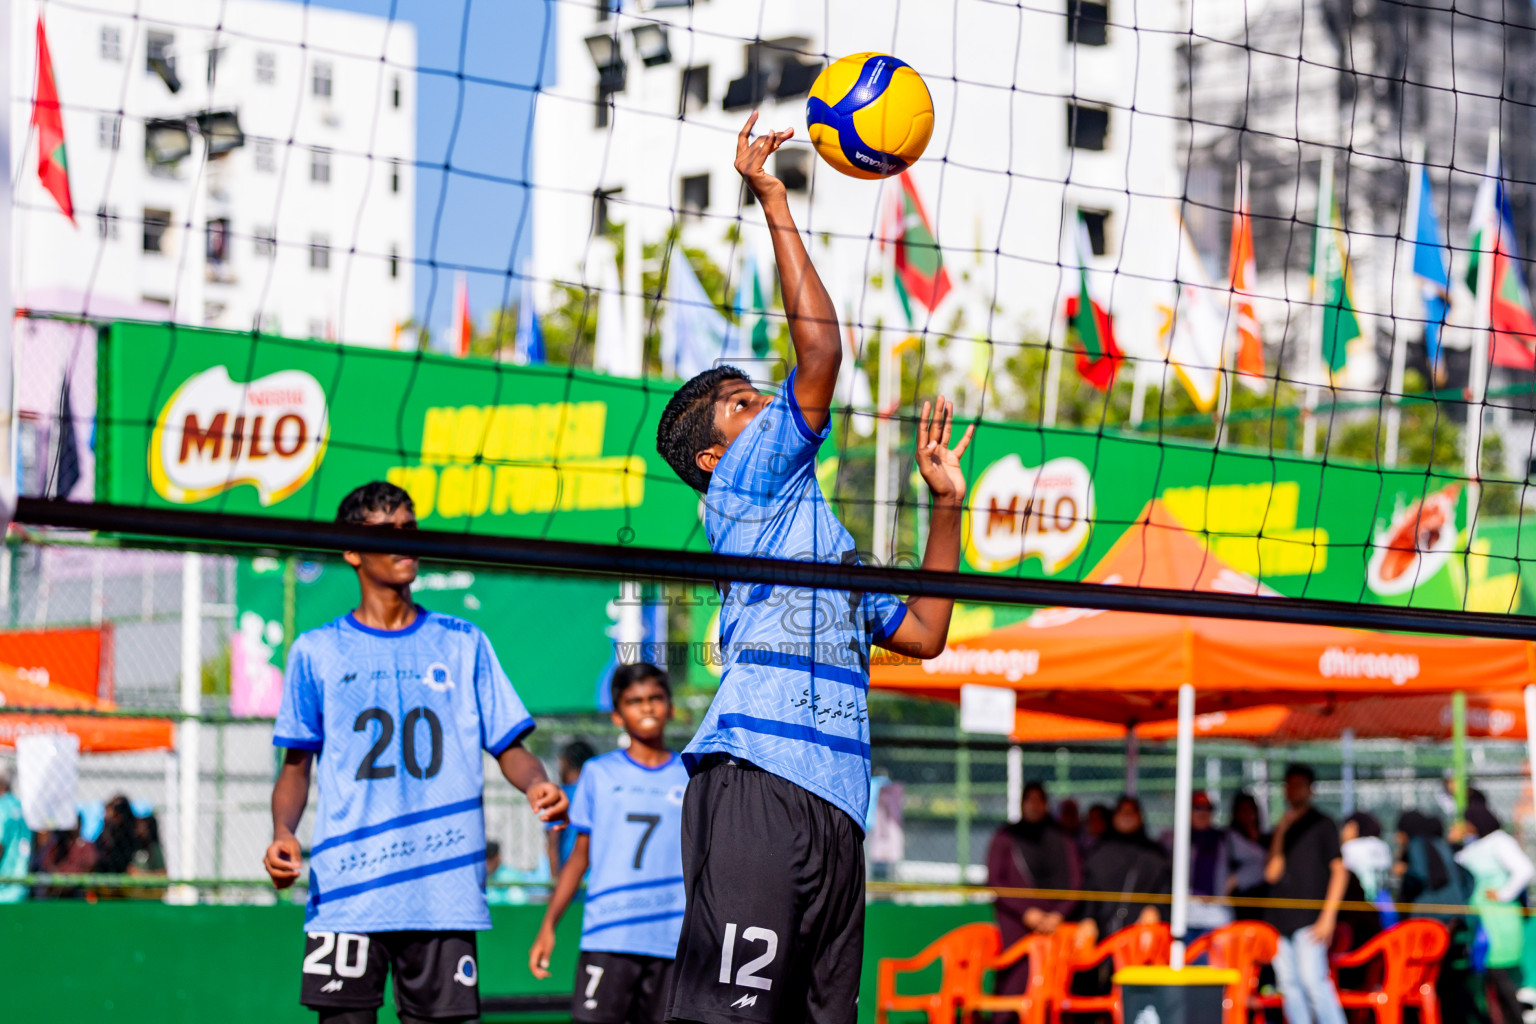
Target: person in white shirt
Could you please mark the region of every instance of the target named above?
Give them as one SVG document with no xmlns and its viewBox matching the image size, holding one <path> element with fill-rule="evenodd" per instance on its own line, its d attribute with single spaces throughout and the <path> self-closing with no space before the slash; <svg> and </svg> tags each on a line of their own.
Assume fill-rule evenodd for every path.
<svg viewBox="0 0 1536 1024">
<path fill-rule="evenodd" d="M 1473 876 L 1473 903 L 1478 912 L 1489 943 L 1485 966 L 1485 979 L 1490 1000 L 1497 1003 L 1502 1021 L 1523 1021 L 1524 1010 L 1517 995 L 1521 985 L 1524 936 L 1524 916 L 1518 901 L 1536 876 L 1536 868 L 1515 839 L 1502 829 L 1499 821 L 1483 801 L 1471 801 L 1465 815 L 1465 829 L 1477 837 L 1462 848 L 1454 859 Z"/>
</svg>

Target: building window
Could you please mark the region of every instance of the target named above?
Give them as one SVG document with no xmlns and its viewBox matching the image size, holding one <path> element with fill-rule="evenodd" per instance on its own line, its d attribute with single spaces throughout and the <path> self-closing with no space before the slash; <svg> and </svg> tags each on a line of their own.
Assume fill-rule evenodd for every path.
<svg viewBox="0 0 1536 1024">
<path fill-rule="evenodd" d="M 684 216 L 701 216 L 709 205 L 709 174 L 705 174 L 683 177 L 680 183 L 680 209 Z"/>
<path fill-rule="evenodd" d="M 783 183 L 789 192 L 806 192 L 809 187 L 811 166 L 810 151 L 802 148 L 786 149 L 781 148 L 774 155 L 774 173 Z"/>
<path fill-rule="evenodd" d="M 310 268 L 318 270 L 328 270 L 330 263 L 330 250 L 329 239 L 327 235 L 316 234 L 311 236 L 310 251 Z"/>
<path fill-rule="evenodd" d="M 255 56 L 255 78 L 258 83 L 271 84 L 275 81 L 276 59 L 275 53 L 270 51 L 258 51 Z"/>
<path fill-rule="evenodd" d="M 396 109 L 400 109 L 403 101 L 403 85 L 401 76 L 394 75 L 392 85 L 392 106 Z"/>
<path fill-rule="evenodd" d="M 103 25 L 100 31 L 100 57 L 105 61 L 120 62 L 122 58 L 121 49 L 121 32 L 118 26 Z"/>
<path fill-rule="evenodd" d="M 729 82 L 722 103 L 722 108 L 727 111 L 737 111 L 760 106 L 768 94 L 769 73 L 749 67 L 747 71 L 742 77 Z"/>
<path fill-rule="evenodd" d="M 1079 213 L 1088 235 L 1091 251 L 1094 256 L 1105 256 L 1108 251 L 1108 231 L 1110 212 L 1101 210 L 1080 209 Z"/>
<path fill-rule="evenodd" d="M 400 191 L 401 176 L 400 163 L 398 160 L 393 160 L 390 166 L 390 192 L 397 195 Z"/>
<path fill-rule="evenodd" d="M 268 173 L 275 173 L 276 169 L 275 144 L 269 140 L 258 140 L 254 142 L 253 152 L 255 169 L 259 172 Z"/>
<path fill-rule="evenodd" d="M 208 262 L 216 266 L 224 264 L 230 256 L 231 222 L 228 218 L 218 218 L 207 221 L 205 232 L 205 255 Z"/>
<path fill-rule="evenodd" d="M 1091 0 L 1067 0 L 1067 42 L 1081 45 L 1102 46 L 1107 44 L 1108 3 Z"/>
<path fill-rule="evenodd" d="M 152 74 L 158 74 L 157 62 L 162 62 L 174 70 L 175 60 L 172 50 L 174 45 L 174 37 L 173 33 L 163 31 L 149 30 L 146 35 L 147 44 L 146 57 L 146 71 Z"/>
<path fill-rule="evenodd" d="M 216 82 L 219 64 L 226 49 L 222 47 L 212 47 L 207 52 L 207 81 L 210 85 Z"/>
<path fill-rule="evenodd" d="M 171 223 L 171 212 L 163 209 L 144 208 L 142 223 L 143 227 L 142 248 L 145 253 L 163 253 L 165 239 Z"/>
<path fill-rule="evenodd" d="M 332 96 L 332 65 L 328 62 L 316 61 L 313 66 L 312 73 L 312 92 L 314 96 L 328 98 Z"/>
<path fill-rule="evenodd" d="M 255 256 L 271 258 L 275 253 L 276 245 L 275 228 L 269 227 L 256 227 L 253 233 L 253 249 Z"/>
<path fill-rule="evenodd" d="M 115 150 L 119 148 L 121 133 L 121 115 L 111 114 L 99 115 L 98 124 L 98 139 L 99 147 L 103 149 Z"/>
<path fill-rule="evenodd" d="M 1072 148 L 1094 151 L 1101 151 L 1105 149 L 1109 122 L 1109 111 L 1103 107 L 1087 106 L 1069 102 L 1067 109 L 1067 145 Z"/>
<path fill-rule="evenodd" d="M 312 151 L 311 164 L 311 181 L 318 183 L 329 184 L 331 173 L 331 155 L 329 150 L 316 148 Z"/>
<path fill-rule="evenodd" d="M 115 207 L 102 205 L 97 210 L 99 236 L 104 239 L 117 239 L 119 232 L 119 224 L 120 218 Z"/>
<path fill-rule="evenodd" d="M 400 255 L 398 245 L 391 245 L 388 261 L 389 278 L 396 280 L 399 276 Z"/>
<path fill-rule="evenodd" d="M 710 68 L 706 65 L 687 68 L 683 70 L 681 77 L 680 104 L 680 113 L 684 115 L 699 112 L 707 106 L 709 97 L 709 88 Z"/>
</svg>

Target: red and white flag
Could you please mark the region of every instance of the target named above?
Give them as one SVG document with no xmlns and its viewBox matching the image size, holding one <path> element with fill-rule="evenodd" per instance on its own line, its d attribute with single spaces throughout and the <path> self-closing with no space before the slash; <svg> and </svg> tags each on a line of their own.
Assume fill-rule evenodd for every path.
<svg viewBox="0 0 1536 1024">
<path fill-rule="evenodd" d="M 1232 293 L 1231 315 L 1237 338 L 1236 368 L 1240 382 L 1256 393 L 1265 393 L 1266 383 L 1263 346 L 1251 290 L 1257 277 L 1248 191 L 1248 167 L 1240 163 L 1238 171 L 1229 263 L 1230 288 Z"/>
<path fill-rule="evenodd" d="M 465 275 L 461 271 L 456 278 L 454 308 L 455 312 L 451 335 L 451 340 L 454 354 L 462 359 L 470 354 L 471 343 L 473 332 L 473 323 L 470 309 Z"/>
<path fill-rule="evenodd" d="M 38 137 L 38 175 L 43 186 L 52 196 L 73 225 L 75 221 L 69 179 L 61 107 L 43 20 L 39 14 L 36 36 L 37 57 L 36 84 L 31 120 Z"/>
</svg>

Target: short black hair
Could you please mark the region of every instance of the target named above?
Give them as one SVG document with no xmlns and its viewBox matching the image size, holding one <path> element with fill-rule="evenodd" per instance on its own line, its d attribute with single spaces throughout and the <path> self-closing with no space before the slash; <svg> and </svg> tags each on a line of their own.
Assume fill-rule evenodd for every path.
<svg viewBox="0 0 1536 1024">
<path fill-rule="evenodd" d="M 1024 786 L 1022 790 L 1021 797 L 1027 799 L 1031 793 L 1038 793 L 1042 799 L 1049 800 L 1046 788 L 1043 782 L 1037 781 L 1028 781 Z"/>
<path fill-rule="evenodd" d="M 1287 780 L 1293 777 L 1304 777 L 1309 786 L 1316 783 L 1316 771 L 1309 765 L 1302 762 L 1292 762 L 1285 767 L 1283 779 Z"/>
<path fill-rule="evenodd" d="M 561 762 L 569 769 L 579 771 L 585 763 L 596 755 L 594 748 L 586 740 L 577 738 L 567 743 L 560 750 L 558 756 Z"/>
<path fill-rule="evenodd" d="M 617 709 L 624 691 L 631 686 L 644 681 L 655 681 L 664 691 L 670 701 L 672 694 L 670 683 L 666 671 L 653 664 L 644 662 L 619 666 L 611 677 L 610 690 L 612 706 Z"/>
<path fill-rule="evenodd" d="M 383 481 L 374 481 L 356 488 L 346 495 L 340 503 L 336 518 L 337 523 L 357 525 L 366 524 L 370 517 L 376 514 L 391 515 L 402 506 L 409 507 L 414 513 L 414 505 L 409 494 L 399 486 Z"/>
<path fill-rule="evenodd" d="M 715 444 L 723 444 L 725 439 L 715 422 L 714 404 L 719 388 L 727 382 L 737 380 L 751 382 L 747 374 L 733 366 L 720 365 L 701 372 L 685 383 L 675 392 L 662 413 L 657 434 L 657 451 L 684 482 L 701 494 L 707 491 L 712 476 L 697 465 L 697 454 Z"/>
</svg>

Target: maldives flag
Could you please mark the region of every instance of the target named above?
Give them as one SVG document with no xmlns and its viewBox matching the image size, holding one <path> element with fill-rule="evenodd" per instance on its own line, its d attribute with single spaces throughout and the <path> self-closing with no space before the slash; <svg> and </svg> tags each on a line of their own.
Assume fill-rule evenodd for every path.
<svg viewBox="0 0 1536 1024">
<path fill-rule="evenodd" d="M 934 311 L 953 287 L 945 266 L 931 224 L 909 173 L 900 174 L 901 192 L 893 194 L 889 224 L 886 233 L 886 240 L 894 244 L 895 273 L 908 294 L 930 312 Z"/>
<path fill-rule="evenodd" d="M 1077 342 L 1076 364 L 1079 373 L 1092 387 L 1105 392 L 1112 387 L 1122 355 L 1115 340 L 1112 319 L 1105 309 L 1092 297 L 1086 263 L 1090 247 L 1085 224 L 1079 219 L 1078 226 L 1077 253 L 1079 281 L 1077 294 L 1068 296 L 1065 307 L 1069 336 Z"/>
<path fill-rule="evenodd" d="M 38 175 L 44 187 L 55 199 L 64 214 L 75 224 L 69 183 L 63 123 L 49 46 L 46 37 L 43 19 L 39 14 L 37 25 L 37 79 L 31 122 L 38 132 Z"/>
</svg>

